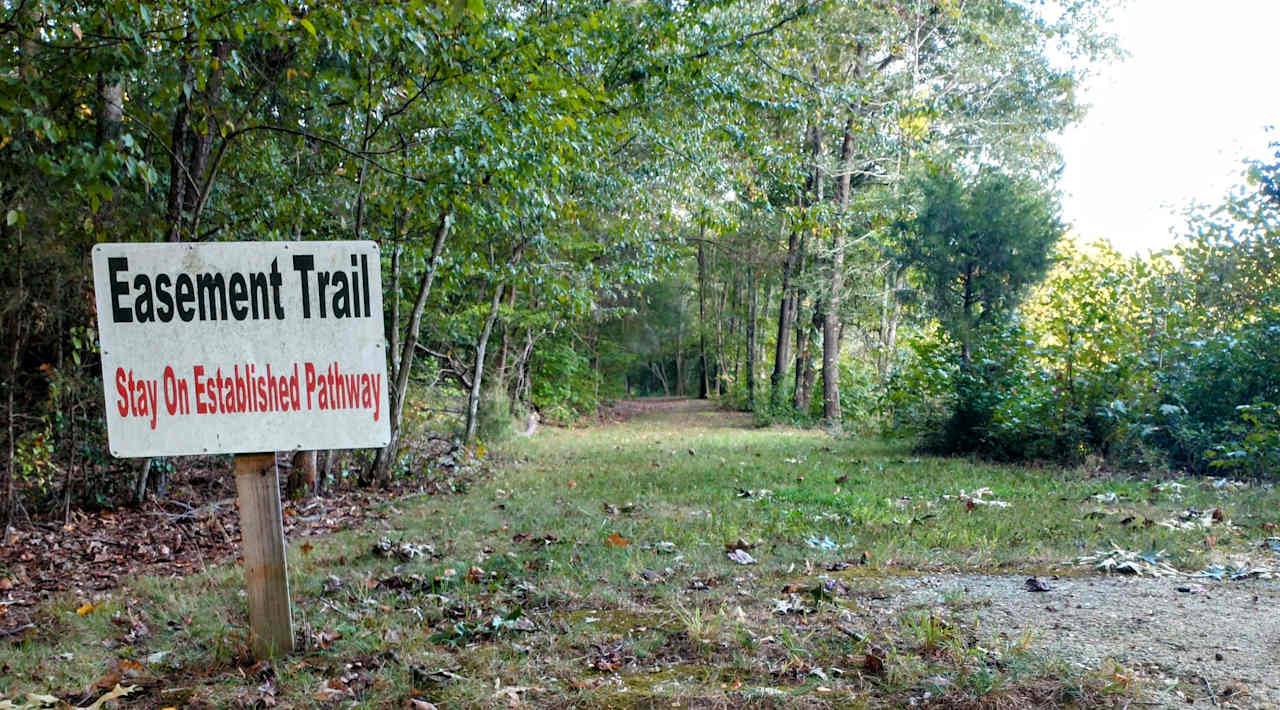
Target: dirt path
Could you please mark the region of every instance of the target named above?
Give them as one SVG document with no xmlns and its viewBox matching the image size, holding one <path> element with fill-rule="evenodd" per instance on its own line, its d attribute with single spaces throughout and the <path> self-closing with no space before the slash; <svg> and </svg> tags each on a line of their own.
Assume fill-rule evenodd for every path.
<svg viewBox="0 0 1280 710">
<path fill-rule="evenodd" d="M 1051 591 L 1036 593 L 1026 591 L 1026 576 L 980 575 L 948 575 L 898 578 L 887 586 L 900 590 L 884 599 L 867 601 L 867 613 L 896 613 L 909 606 L 939 604 L 961 598 L 967 618 L 971 607 L 981 637 L 1018 639 L 1028 633 L 1032 647 L 1090 669 L 1103 668 L 1111 660 L 1129 670 L 1147 701 L 1162 707 L 1280 708 L 1280 583 L 1256 580 L 1217 583 L 1168 578 L 1086 577 L 1045 580 Z"/>
<path fill-rule="evenodd" d="M 1255 579 L 1223 582 L 1182 577 L 1083 576 L 1043 580 L 1050 588 L 1048 592 L 1028 592 L 1026 575 L 964 575 L 898 576 L 879 581 L 887 593 L 865 601 L 859 613 L 871 619 L 881 615 L 895 616 L 906 608 L 936 605 L 964 609 L 963 618 L 976 621 L 978 637 L 993 641 L 1026 639 L 1034 649 L 1089 670 L 1104 669 L 1118 663 L 1113 671 L 1137 686 L 1145 707 L 1280 708 L 1280 582 Z M 652 417 L 675 422 L 686 432 L 751 426 L 751 415 L 715 411 L 714 403 L 667 398 L 619 403 L 617 420 Z"/>
</svg>

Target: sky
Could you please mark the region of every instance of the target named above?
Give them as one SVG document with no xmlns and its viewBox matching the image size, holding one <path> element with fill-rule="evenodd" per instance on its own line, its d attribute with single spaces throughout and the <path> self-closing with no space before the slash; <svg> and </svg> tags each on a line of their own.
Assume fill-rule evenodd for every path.
<svg viewBox="0 0 1280 710">
<path fill-rule="evenodd" d="M 1082 101 L 1092 106 L 1084 120 L 1066 132 L 1060 141 L 1065 160 L 1063 213 L 1074 233 L 1086 239 L 1106 238 L 1123 253 L 1140 254 L 1170 246 L 1185 219 L 1181 213 L 1194 201 L 1216 205 L 1241 178 L 1244 158 L 1269 158 L 1268 141 L 1280 139 L 1280 133 L 1268 134 L 1266 126 L 1280 126 L 1280 84 L 1277 80 L 1275 32 L 1280 28 L 1280 0 L 1131 0 L 1117 12 L 1112 28 L 1130 57 L 1101 69 L 1085 86 Z"/>
</svg>

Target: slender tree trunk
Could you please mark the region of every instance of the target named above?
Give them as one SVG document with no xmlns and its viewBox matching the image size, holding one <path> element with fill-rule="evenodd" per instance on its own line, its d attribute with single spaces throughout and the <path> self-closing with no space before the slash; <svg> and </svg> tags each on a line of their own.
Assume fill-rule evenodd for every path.
<svg viewBox="0 0 1280 710">
<path fill-rule="evenodd" d="M 972 286 L 975 269 L 975 265 L 970 263 L 966 265 L 966 270 L 963 280 L 963 301 L 962 350 L 962 369 L 967 370 L 971 362 L 971 349 L 973 314 L 973 306 L 976 299 L 972 291 Z"/>
<path fill-rule="evenodd" d="M 198 130 L 192 131 L 192 140 L 189 182 L 186 190 L 187 196 L 185 202 L 192 210 L 190 222 L 194 232 L 189 237 L 199 238 L 194 229 L 199 220 L 194 211 L 205 202 L 203 193 L 212 188 L 205 180 L 214 138 L 220 133 L 215 110 L 224 75 L 223 69 L 229 56 L 230 43 L 226 41 L 215 41 L 212 46 L 215 67 L 206 81 L 201 108 L 203 112 L 201 124 Z"/>
<path fill-rule="evenodd" d="M 470 443 L 475 442 L 478 419 L 478 408 L 481 392 L 485 355 L 488 342 L 499 313 L 499 308 L 505 285 L 500 282 L 495 286 L 488 315 L 485 321 L 476 349 L 476 360 L 469 393 L 465 433 L 465 442 Z"/>
<path fill-rule="evenodd" d="M 698 278 L 699 322 L 699 353 L 701 376 L 699 391 L 699 399 L 707 399 L 710 392 L 710 385 L 707 353 L 706 332 L 707 327 L 706 318 L 706 302 L 707 268 L 705 250 L 705 241 L 701 238 L 705 233 L 705 227 L 700 233 L 697 251 Z"/>
<path fill-rule="evenodd" d="M 401 299 L 400 293 L 401 283 L 403 246 L 398 241 L 392 251 L 391 316 L 391 324 L 389 338 L 391 374 L 398 373 L 400 366 L 400 321 Z M 397 211 L 397 228 L 403 216 L 401 212 Z"/>
<path fill-rule="evenodd" d="M 885 382 L 889 375 L 896 351 L 896 338 L 902 310 L 902 304 L 897 294 L 905 285 L 906 272 L 904 267 L 890 265 L 887 269 L 885 277 L 885 286 L 881 302 L 880 325 L 878 336 L 877 373 L 880 382 Z"/>
<path fill-rule="evenodd" d="M 670 396 L 670 389 L 668 379 L 666 375 L 664 367 L 658 363 L 650 362 L 650 370 L 654 373 L 655 377 L 663 387 L 664 396 Z"/>
<path fill-rule="evenodd" d="M 677 397 L 681 397 L 685 395 L 684 384 L 684 374 L 682 350 L 678 345 L 675 354 L 675 393 Z"/>
<path fill-rule="evenodd" d="M 98 87 L 99 108 L 97 126 L 97 144 L 101 147 L 115 141 L 120 136 L 123 113 L 123 83 L 116 81 L 108 81 L 104 75 L 99 73 L 97 81 Z"/>
<path fill-rule="evenodd" d="M 24 334 L 28 321 L 24 319 L 18 319 L 13 332 L 7 392 L 8 457 L 5 481 L 5 495 L 0 513 L 0 521 L 4 522 L 0 529 L 0 535 L 4 535 L 16 509 L 15 489 L 16 467 L 16 411 L 15 392 L 18 386 L 18 376 L 19 358 Z M 23 250 L 21 228 L 17 232 L 16 267 L 17 289 L 15 295 L 21 303 L 25 301 Z"/>
<path fill-rule="evenodd" d="M 798 229 L 793 229 L 789 238 L 787 258 L 784 263 L 777 347 L 772 383 L 771 402 L 775 407 L 782 401 L 781 387 L 789 361 L 788 345 L 797 316 L 798 309 L 803 297 L 797 294 L 795 285 L 803 268 L 805 245 L 805 234 Z M 809 173 L 806 186 L 805 206 L 810 207 L 822 203 L 824 182 L 820 162 L 823 137 L 821 124 L 812 120 L 805 129 L 805 146 L 809 160 Z"/>
<path fill-rule="evenodd" d="M 812 317 L 806 321 L 801 321 L 797 323 L 795 335 L 796 342 L 795 381 L 793 401 L 793 406 L 798 414 L 802 416 L 807 416 L 812 402 L 812 395 L 815 378 L 815 371 L 812 365 L 812 352 L 813 336 L 815 331 L 814 324 L 818 319 L 816 307 Z"/>
<path fill-rule="evenodd" d="M 842 305 L 844 268 L 844 231 L 841 224 L 832 230 L 832 256 L 824 316 L 822 321 L 823 343 L 823 388 L 824 420 L 828 429 L 837 430 L 842 429 L 842 415 L 839 391 L 840 315 Z M 839 159 L 840 172 L 837 177 L 836 189 L 837 213 L 842 216 L 847 212 L 850 198 L 854 144 L 854 118 L 850 115 L 845 124 Z"/>
<path fill-rule="evenodd" d="M 499 360 L 495 374 L 496 381 L 494 391 L 506 396 L 509 394 L 506 390 L 507 385 L 506 380 L 509 363 L 509 350 L 512 331 L 512 325 L 505 322 L 500 323 L 501 331 Z M 506 304 L 510 309 L 514 306 L 517 290 L 513 287 L 507 290 Z"/>
<path fill-rule="evenodd" d="M 776 341 L 774 367 L 771 379 L 770 403 L 775 409 L 782 401 L 782 388 L 791 355 L 791 332 L 793 328 L 796 304 L 791 291 L 792 271 L 800 250 L 800 236 L 792 229 L 788 239 L 788 252 L 783 264 L 781 284 L 778 330 L 778 336 Z"/>
<path fill-rule="evenodd" d="M 757 339 L 758 301 L 759 290 L 756 278 L 756 270 L 754 265 L 749 265 L 747 270 L 748 288 L 748 313 L 746 327 L 746 380 L 749 404 L 753 410 L 755 406 L 757 361 L 758 346 Z"/>
<path fill-rule="evenodd" d="M 229 56 L 230 43 L 224 40 L 214 41 L 211 48 L 215 67 L 206 79 L 196 124 L 192 120 L 192 106 L 185 91 L 175 115 L 172 131 L 168 201 L 168 213 L 169 225 L 166 240 L 170 242 L 184 241 L 184 232 L 188 238 L 198 238 L 195 233 L 206 198 L 206 193 L 212 189 L 212 181 L 205 180 L 214 138 L 220 132 L 215 112 L 224 74 L 224 66 Z M 183 85 L 195 86 L 194 70 L 189 58 L 184 54 L 182 62 Z"/>
<path fill-rule="evenodd" d="M 731 289 L 726 286 L 721 291 L 717 303 L 715 320 L 716 326 L 716 363 L 714 383 L 714 394 L 718 400 L 722 393 L 722 386 L 726 384 L 726 376 L 729 371 L 724 340 L 724 328 L 726 303 Z"/>
<path fill-rule="evenodd" d="M 295 452 L 292 458 L 292 465 L 287 482 L 286 493 L 289 498 L 296 499 L 311 493 L 315 490 L 317 478 L 317 464 L 318 452 L 314 450 L 302 450 Z"/>
<path fill-rule="evenodd" d="M 390 439 L 387 445 L 378 451 L 372 466 L 373 476 L 382 486 L 390 482 L 390 465 L 398 448 L 404 402 L 407 397 L 408 381 L 420 332 L 421 319 L 427 299 L 430 293 L 442 251 L 452 225 L 452 215 L 447 212 L 441 215 L 433 243 L 432 252 L 411 313 L 409 324 L 400 353 L 398 366 L 391 375 L 395 385 L 389 389 L 390 409 Z"/>
<path fill-rule="evenodd" d="M 167 242 L 178 242 L 182 240 L 182 227 L 189 170 L 187 159 L 189 100 L 185 89 L 180 88 L 179 104 L 175 112 L 171 135 L 170 160 L 170 171 L 167 202 L 168 231 L 166 237 Z M 185 54 L 180 65 L 180 72 L 183 78 L 181 84 L 182 88 L 194 84 L 194 72 Z"/>
<path fill-rule="evenodd" d="M 793 298 L 793 324 L 795 344 L 795 356 L 792 398 L 793 410 L 802 415 L 807 415 L 810 392 L 806 392 L 804 380 L 811 364 L 810 341 L 811 332 L 808 321 L 801 316 L 810 314 L 810 310 L 804 306 L 808 298 L 807 289 L 795 286 Z M 797 281 L 801 280 L 806 270 L 807 258 L 807 237 L 802 233 L 800 241 L 798 265 L 792 278 Z"/>
</svg>

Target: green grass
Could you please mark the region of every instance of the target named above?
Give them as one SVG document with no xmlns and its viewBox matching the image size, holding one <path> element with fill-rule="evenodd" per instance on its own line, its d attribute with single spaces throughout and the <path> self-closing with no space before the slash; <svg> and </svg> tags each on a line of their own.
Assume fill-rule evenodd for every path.
<svg viewBox="0 0 1280 710">
<path fill-rule="evenodd" d="M 789 428 L 753 428 L 749 417 L 688 405 L 607 427 L 544 431 L 490 455 L 497 473 L 462 495 L 405 501 L 389 507 L 387 523 L 369 531 L 340 533 L 289 553 L 298 652 L 264 670 L 247 657 L 242 575 L 232 566 L 182 580 L 140 579 L 85 616 L 75 613 L 82 600 L 65 599 L 43 608 L 38 631 L 3 652 L 0 697 L 40 691 L 89 701 L 102 693 L 91 686 L 114 676 L 143 687 L 135 707 L 223 707 L 269 692 L 283 708 L 322 705 L 402 706 L 412 696 L 446 707 L 648 707 L 653 706 L 890 707 L 929 692 L 956 707 L 1068 706 L 1104 702 L 1113 691 L 1106 668 L 1090 675 L 1029 652 L 1026 640 L 980 639 L 972 625 L 973 601 L 956 592 L 937 605 L 873 622 L 858 613 L 858 599 L 890 589 L 901 574 L 947 571 L 1085 574 L 1073 558 L 1115 545 L 1134 550 L 1165 550 L 1172 564 L 1193 571 L 1227 553 L 1254 549 L 1276 518 L 1277 495 L 1271 489 L 1219 487 L 1188 479 L 1180 493 L 1152 491 L 1152 480 L 918 457 L 907 448 Z M 1221 510 L 1239 529 L 1172 530 L 1157 523 L 1190 507 Z M 432 546 L 435 554 L 402 561 L 371 553 L 380 537 Z M 985 487 L 1010 507 L 968 506 L 951 496 Z M 725 544 L 746 541 L 759 564 L 742 566 L 725 559 Z M 835 543 L 834 550 L 811 546 L 810 539 Z M 1113 494 L 1116 502 L 1097 503 L 1091 496 Z M 843 560 L 852 566 L 834 573 L 826 569 Z M 139 621 L 149 633 L 129 635 Z M 780 601 L 799 607 L 781 614 Z"/>
</svg>

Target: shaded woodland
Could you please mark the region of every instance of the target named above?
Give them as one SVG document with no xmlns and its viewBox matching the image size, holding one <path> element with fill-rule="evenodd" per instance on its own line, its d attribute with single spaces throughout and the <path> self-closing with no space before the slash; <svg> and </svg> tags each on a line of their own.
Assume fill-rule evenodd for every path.
<svg viewBox="0 0 1280 710">
<path fill-rule="evenodd" d="M 1183 239 L 1168 253 L 1133 258 L 1071 235 L 1059 212 L 1055 179 L 1062 168 L 1053 138 L 1084 112 L 1075 95 L 1081 81 L 1117 55 L 1114 40 L 1100 30 L 1109 4 L 1087 0 L 1063 8 L 998 0 L 851 0 L 844 2 L 0 2 L 0 403 L 4 518 L 74 505 L 106 508 L 144 498 L 181 460 L 116 461 L 107 454 L 89 253 L 94 243 L 123 242 L 372 239 L 381 245 L 393 441 L 385 450 L 297 456 L 297 469 L 332 485 L 388 485 L 415 466 L 405 441 L 428 429 L 447 430 L 465 443 L 497 439 L 527 427 L 533 412 L 546 422 L 569 424 L 627 396 L 698 396 L 751 412 L 760 420 L 915 438 L 923 448 L 998 458 L 1268 476 L 1280 468 L 1280 160 L 1246 164 L 1240 187 L 1218 205 L 1190 210 Z"/>
</svg>

